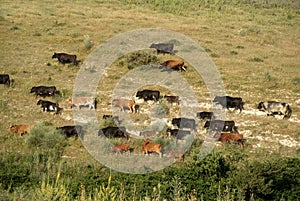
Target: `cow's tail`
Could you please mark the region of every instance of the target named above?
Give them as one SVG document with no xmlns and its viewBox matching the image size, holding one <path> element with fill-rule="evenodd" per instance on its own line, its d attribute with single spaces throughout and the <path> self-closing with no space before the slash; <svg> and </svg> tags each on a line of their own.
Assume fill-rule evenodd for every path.
<svg viewBox="0 0 300 201">
<path fill-rule="evenodd" d="M 287 119 L 291 117 L 292 111 L 289 105 L 288 104 L 286 110 L 287 108 L 286 113 L 286 115 L 285 113 L 284 119 L 287 118 Z"/>
</svg>

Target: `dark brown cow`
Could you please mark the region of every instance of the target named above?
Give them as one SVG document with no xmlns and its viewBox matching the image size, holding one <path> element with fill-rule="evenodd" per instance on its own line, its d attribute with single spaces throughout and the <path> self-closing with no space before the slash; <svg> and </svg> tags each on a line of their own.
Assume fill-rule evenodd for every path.
<svg viewBox="0 0 300 201">
<path fill-rule="evenodd" d="M 7 86 L 8 88 L 10 85 L 10 78 L 8 74 L 0 74 L 0 84 L 3 84 Z"/>
<path fill-rule="evenodd" d="M 76 55 L 72 55 L 65 53 L 54 53 L 52 57 L 52 59 L 57 58 L 59 62 L 63 64 L 68 63 L 73 63 L 74 65 L 78 65 L 79 61 L 78 62 L 77 57 Z"/>
<path fill-rule="evenodd" d="M 160 157 L 162 157 L 161 146 L 160 144 L 151 143 L 151 141 L 148 137 L 142 144 L 142 146 L 143 154 L 147 154 L 148 155 L 150 153 L 158 153 Z"/>
<path fill-rule="evenodd" d="M 159 65 L 167 67 L 167 69 L 177 70 L 182 71 L 186 71 L 186 69 L 184 65 L 184 61 L 180 60 L 168 60 L 163 63 Z"/>
</svg>

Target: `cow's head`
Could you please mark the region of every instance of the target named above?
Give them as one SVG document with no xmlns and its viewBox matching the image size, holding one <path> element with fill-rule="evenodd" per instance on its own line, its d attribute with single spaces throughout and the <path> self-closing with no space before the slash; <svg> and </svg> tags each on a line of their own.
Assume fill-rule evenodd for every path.
<svg viewBox="0 0 300 201">
<path fill-rule="evenodd" d="M 260 102 L 257 107 L 257 109 L 261 110 L 262 108 L 263 110 L 263 102 Z"/>
<path fill-rule="evenodd" d="M 54 53 L 52 57 L 52 59 L 57 58 L 58 54 L 57 56 L 57 53 Z"/>
</svg>

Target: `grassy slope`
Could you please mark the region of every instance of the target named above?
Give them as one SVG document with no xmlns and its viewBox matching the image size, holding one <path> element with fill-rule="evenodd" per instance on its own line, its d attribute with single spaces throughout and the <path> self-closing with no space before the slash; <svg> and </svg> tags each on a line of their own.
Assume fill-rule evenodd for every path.
<svg viewBox="0 0 300 201">
<path fill-rule="evenodd" d="M 64 97 L 56 100 L 65 108 L 66 99 L 71 96 L 73 84 L 79 67 L 58 64 L 57 61 L 51 59 L 53 52 L 65 52 L 77 54 L 80 60 L 84 60 L 93 49 L 112 36 L 132 29 L 153 27 L 172 30 L 184 34 L 196 41 L 208 51 L 220 71 L 228 95 L 241 96 L 246 102 L 246 110 L 252 110 L 259 101 L 273 99 L 288 102 L 293 106 L 293 120 L 300 119 L 299 108 L 295 101 L 300 99 L 299 83 L 300 84 L 299 54 L 300 36 L 299 15 L 296 10 L 279 8 L 265 9 L 246 6 L 236 6 L 225 5 L 220 12 L 214 9 L 200 7 L 198 11 L 184 12 L 185 8 L 174 6 L 173 13 L 180 12 L 185 16 L 162 12 L 159 8 L 155 9 L 150 6 L 127 5 L 117 2 L 110 3 L 90 1 L 77 1 L 66 9 L 67 3 L 63 1 L 55 2 L 46 2 L 16 1 L 8 3 L 1 3 L 0 30 L 1 41 L 0 73 L 9 73 L 15 81 L 14 86 L 8 89 L 0 86 L 1 99 L 0 106 L 1 120 L 0 129 L 1 151 L 24 151 L 23 140 L 14 136 L 8 131 L 9 125 L 17 123 L 27 123 L 31 124 L 46 121 L 50 122 L 55 126 L 72 124 L 72 120 L 67 120 L 61 117 L 42 113 L 36 105 L 37 99 L 28 92 L 33 85 L 56 85 L 58 89 L 64 92 Z M 249 138 L 249 151 L 259 143 L 267 147 L 273 147 L 273 151 L 280 150 L 282 154 L 295 154 L 295 147 L 290 148 L 280 145 L 272 133 L 281 135 L 276 138 L 284 139 L 283 134 L 288 135 L 299 143 L 299 122 L 285 121 L 256 115 L 229 113 L 227 118 L 236 120 L 241 132 L 245 132 Z M 72 141 L 66 151 L 66 155 L 84 154 L 85 159 L 87 154 L 79 142 Z M 90 37 L 94 45 L 91 50 L 86 50 L 83 39 L 86 34 Z M 204 85 L 201 91 L 196 93 L 200 97 L 209 97 Z M 272 142 L 258 142 L 256 136 L 269 137 Z M 70 111 L 65 111 L 64 117 L 72 115 Z M 188 72 L 185 76 L 189 78 L 194 78 L 192 74 Z M 255 62 L 257 57 L 264 62 Z"/>
</svg>

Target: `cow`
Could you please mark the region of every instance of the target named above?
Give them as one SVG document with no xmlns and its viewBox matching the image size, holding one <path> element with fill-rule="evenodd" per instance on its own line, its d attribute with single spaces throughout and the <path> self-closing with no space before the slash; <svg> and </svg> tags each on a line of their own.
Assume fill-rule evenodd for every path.
<svg viewBox="0 0 300 201">
<path fill-rule="evenodd" d="M 0 74 L 0 84 L 4 84 L 5 86 L 10 87 L 10 78 L 8 74 Z"/>
<path fill-rule="evenodd" d="M 140 132 L 139 136 L 143 136 L 144 138 L 148 138 L 153 137 L 159 133 L 156 131 L 143 131 L 141 132 Z"/>
<path fill-rule="evenodd" d="M 142 146 L 143 154 L 147 154 L 148 155 L 150 153 L 158 153 L 160 157 L 162 157 L 161 146 L 161 144 L 158 144 L 152 143 L 150 139 L 148 138 L 144 140 L 142 144 Z"/>
<path fill-rule="evenodd" d="M 43 112 L 54 112 L 54 114 L 60 114 L 63 109 L 59 107 L 59 104 L 58 103 L 54 103 L 50 101 L 44 100 L 39 100 L 37 103 L 37 105 L 41 105 L 41 107 L 43 110 Z"/>
<path fill-rule="evenodd" d="M 136 104 L 135 103 L 134 108 L 135 113 L 140 113 L 140 105 Z"/>
<path fill-rule="evenodd" d="M 95 98 L 91 97 L 86 97 L 78 96 L 76 97 L 75 97 L 68 99 L 68 106 L 71 108 L 76 108 L 80 109 L 84 107 L 88 107 L 90 109 L 96 109 L 97 102 Z"/>
<path fill-rule="evenodd" d="M 59 90 L 58 92 L 55 86 L 35 86 L 31 88 L 30 93 L 35 93 L 36 97 L 39 96 L 43 97 L 44 99 L 47 96 L 54 96 L 55 94 L 59 94 Z"/>
<path fill-rule="evenodd" d="M 160 91 L 156 90 L 143 90 L 141 91 L 137 91 L 136 96 L 136 97 L 140 99 L 144 99 L 144 101 L 152 100 L 154 101 L 158 101 L 160 98 Z"/>
<path fill-rule="evenodd" d="M 79 61 L 78 62 L 77 57 L 76 55 L 72 55 L 65 53 L 54 53 L 52 57 L 52 59 L 57 58 L 59 62 L 63 64 L 64 65 L 66 63 L 73 63 L 74 65 L 78 65 Z"/>
<path fill-rule="evenodd" d="M 219 104 L 224 108 L 230 109 L 228 108 L 234 108 L 236 110 L 240 109 L 240 114 L 241 112 L 244 108 L 244 106 L 243 108 L 244 102 L 241 100 L 243 99 L 239 97 L 223 96 L 216 96 L 213 101 L 214 103 Z"/>
<path fill-rule="evenodd" d="M 211 120 L 213 121 L 206 121 L 204 125 L 204 128 L 208 129 L 209 127 L 212 131 L 223 132 L 221 131 L 226 132 L 238 133 L 237 126 L 235 126 L 235 122 L 233 121 L 216 120 Z"/>
<path fill-rule="evenodd" d="M 184 154 L 180 152 L 169 152 L 168 154 L 172 159 L 173 157 L 175 161 L 177 159 L 182 162 L 184 161 Z"/>
<path fill-rule="evenodd" d="M 185 71 L 186 73 L 186 67 L 184 65 L 184 61 L 180 60 L 168 60 L 164 62 L 159 65 L 166 67 L 169 70 L 174 70 Z"/>
<path fill-rule="evenodd" d="M 179 96 L 176 96 L 166 95 L 162 97 L 167 100 L 167 102 L 172 104 L 175 103 L 178 105 L 179 105 Z"/>
<path fill-rule="evenodd" d="M 289 104 L 283 102 L 271 101 L 264 101 L 266 102 L 261 102 L 259 103 L 257 108 L 262 111 L 266 112 L 267 114 L 267 116 L 273 116 L 276 114 L 283 115 L 283 119 L 287 119 L 291 117 L 292 111 Z"/>
<path fill-rule="evenodd" d="M 117 154 L 115 155 L 120 154 L 123 152 L 127 153 L 128 156 L 130 153 L 130 145 L 128 144 L 119 144 L 117 145 L 111 146 L 111 151 L 116 153 Z"/>
<path fill-rule="evenodd" d="M 166 136 L 169 137 L 173 136 L 177 138 L 177 137 L 181 139 L 186 136 L 191 134 L 192 133 L 188 130 L 186 130 L 172 129 L 168 128 L 166 132 Z"/>
<path fill-rule="evenodd" d="M 10 126 L 10 131 L 14 132 L 19 134 L 19 137 L 21 137 L 24 135 L 22 134 L 29 133 L 30 131 L 30 125 L 24 125 L 20 124 L 22 125 L 14 125 Z"/>
<path fill-rule="evenodd" d="M 100 129 L 98 132 L 98 136 L 103 136 L 103 135 L 108 138 L 124 138 L 128 140 L 129 138 L 128 133 L 127 135 L 125 127 L 118 127 L 112 126 L 108 126 L 108 127 Z"/>
<path fill-rule="evenodd" d="M 242 134 L 236 134 L 224 132 L 216 134 L 213 136 L 216 138 L 224 144 L 227 143 L 234 142 L 238 144 L 239 144 L 240 147 L 243 147 L 244 145 L 245 139 L 244 139 Z"/>
<path fill-rule="evenodd" d="M 129 109 L 132 113 L 134 112 L 134 108 L 135 102 L 134 100 L 125 99 L 121 98 L 122 99 L 113 99 L 112 102 L 112 106 L 117 107 L 119 107 L 121 111 L 126 111 L 124 110 Z"/>
<path fill-rule="evenodd" d="M 201 120 L 208 120 L 215 119 L 214 113 L 212 112 L 202 111 L 204 112 L 198 112 L 196 113 L 196 117 L 197 117 Z"/>
<path fill-rule="evenodd" d="M 118 116 L 109 115 L 103 115 L 102 118 L 105 119 L 112 119 L 119 124 L 123 121 L 121 120 L 120 119 Z"/>
<path fill-rule="evenodd" d="M 178 51 L 173 50 L 174 46 L 174 44 L 168 43 L 158 43 L 156 44 L 152 44 L 151 43 L 150 48 L 153 48 L 157 50 L 157 54 L 161 53 L 166 54 L 164 53 L 170 54 L 174 54 Z"/>
<path fill-rule="evenodd" d="M 83 140 L 83 133 L 84 135 L 82 127 L 79 125 L 75 125 L 77 126 L 68 126 L 56 127 L 56 129 L 61 131 L 62 133 L 66 138 L 67 139 L 74 136 L 76 141 L 78 138 L 79 135 Z"/>
<path fill-rule="evenodd" d="M 171 123 L 179 128 L 188 128 L 194 130 L 196 130 L 196 124 L 194 119 L 193 119 L 182 117 L 178 118 L 173 118 Z"/>
</svg>

